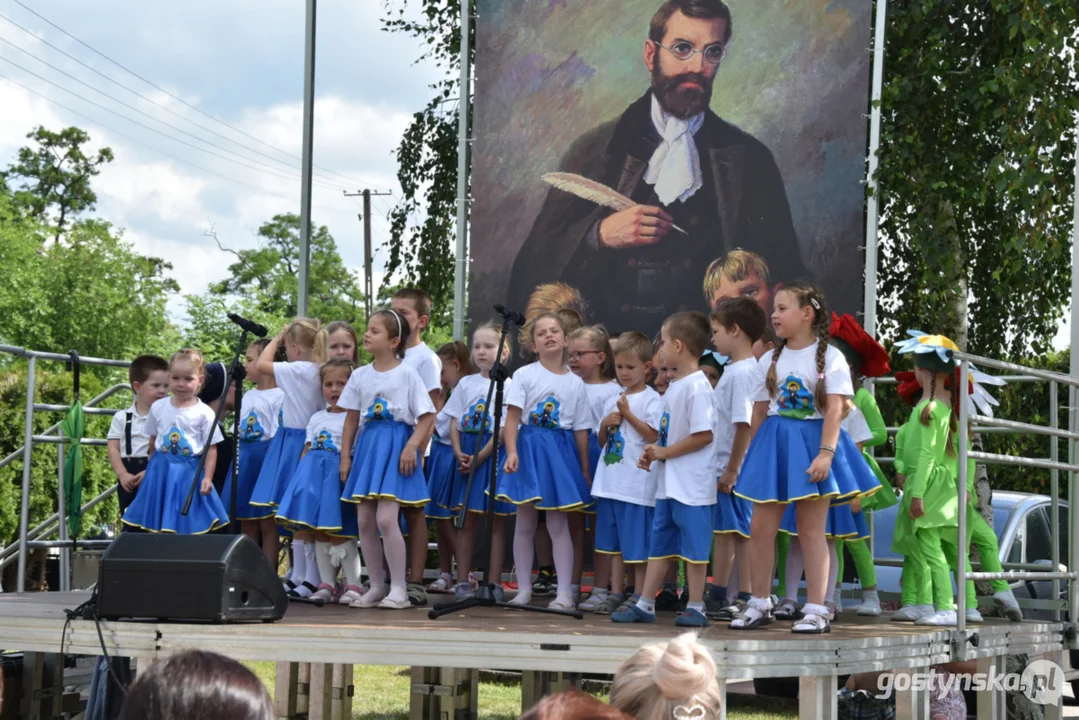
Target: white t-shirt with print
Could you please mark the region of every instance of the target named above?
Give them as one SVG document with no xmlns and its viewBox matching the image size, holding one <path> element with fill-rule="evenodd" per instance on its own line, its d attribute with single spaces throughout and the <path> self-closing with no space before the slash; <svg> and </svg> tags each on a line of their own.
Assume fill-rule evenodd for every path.
<svg viewBox="0 0 1079 720">
<path fill-rule="evenodd" d="M 590 420 L 588 430 L 598 433 L 600 421 L 607 415 L 604 411 L 610 399 L 620 397 L 625 389 L 616 381 L 612 380 L 608 382 L 584 385 L 588 400 Z"/>
<path fill-rule="evenodd" d="M 415 426 L 419 417 L 434 412 L 434 407 L 420 377 L 412 367 L 402 362 L 394 368 L 385 372 L 376 371 L 373 364 L 362 367 L 353 372 L 338 401 L 338 406 L 345 409 L 359 411 L 361 427 L 370 422 L 385 420 L 402 422 L 410 426 Z"/>
<path fill-rule="evenodd" d="M 714 443 L 716 454 L 716 475 L 722 475 L 727 469 L 729 463 L 737 429 L 739 423 L 751 424 L 757 372 L 757 362 L 751 357 L 728 365 L 727 364 L 714 392 L 716 424 Z"/>
<path fill-rule="evenodd" d="M 241 405 L 240 418 L 240 440 L 246 442 L 268 442 L 276 434 L 283 406 L 284 394 L 278 387 L 266 390 L 253 389 L 244 393 Z"/>
<path fill-rule="evenodd" d="M 638 468 L 638 463 L 647 442 L 630 423 L 624 419 L 617 428 L 608 429 L 607 443 L 601 448 L 600 459 L 591 491 L 593 496 L 622 501 L 639 505 L 655 506 L 658 479 L 658 463 L 653 463 L 649 471 Z M 657 430 L 663 411 L 663 398 L 653 389 L 646 386 L 644 390 L 627 396 L 630 410 L 636 417 L 650 427 Z M 616 411 L 620 395 L 609 398 L 603 410 L 603 418 Z"/>
<path fill-rule="evenodd" d="M 514 382 L 506 394 L 505 405 L 521 408 L 521 424 L 555 429 L 588 430 L 591 414 L 583 381 L 579 377 L 568 370 L 561 375 L 550 372 L 537 361 L 521 368 L 514 375 Z"/>
<path fill-rule="evenodd" d="M 306 429 L 306 442 L 310 444 L 310 450 L 327 450 L 339 452 L 342 445 L 343 428 L 347 413 L 343 412 L 332 413 L 327 410 L 320 410 L 311 417 Z"/>
<path fill-rule="evenodd" d="M 314 413 L 324 408 L 326 403 L 322 393 L 318 364 L 305 361 L 297 361 L 287 363 L 275 362 L 273 366 L 275 382 L 284 395 L 282 407 L 282 417 L 284 428 L 305 429 L 310 418 Z"/>
<path fill-rule="evenodd" d="M 173 406 L 172 399 L 167 397 L 157 401 L 152 405 L 144 428 L 147 435 L 155 437 L 156 452 L 184 456 L 198 456 L 205 446 L 207 439 L 212 437 L 210 444 L 216 444 L 223 441 L 223 436 L 218 426 L 214 424 L 215 413 L 203 401 L 197 401 L 193 406 L 178 408 Z"/>
<path fill-rule="evenodd" d="M 490 379 L 476 373 L 462 378 L 446 403 L 443 412 L 450 420 L 451 424 L 456 422 L 461 433 L 476 433 L 480 431 L 480 424 L 485 422 L 484 432 L 488 433 L 492 432 L 494 417 L 494 396 L 492 395 L 491 407 L 487 413 L 486 422 L 483 418 L 490 383 Z M 504 403 L 501 424 L 504 428 L 509 405 L 505 400 L 513 383 L 513 378 L 507 378 L 504 384 Z"/>
<path fill-rule="evenodd" d="M 713 389 L 704 373 L 698 370 L 683 378 L 672 381 L 663 397 L 664 411 L 660 419 L 658 443 L 663 446 L 670 447 L 696 433 L 707 431 L 715 433 L 715 417 Z M 716 501 L 716 463 L 714 441 L 694 452 L 664 461 L 659 469 L 659 479 L 657 485 L 657 499 L 669 499 L 693 506 L 715 505 Z"/>
<path fill-rule="evenodd" d="M 145 431 L 146 423 L 149 417 L 149 412 L 145 415 L 139 415 L 135 402 L 126 410 L 118 411 L 113 415 L 107 436 L 107 440 L 119 440 L 121 458 L 146 458 L 149 452 L 149 436 Z M 131 453 L 128 455 L 125 429 L 128 413 L 131 418 Z"/>
<path fill-rule="evenodd" d="M 774 351 L 767 351 L 758 362 L 756 389 L 754 400 L 758 402 L 769 402 L 769 415 L 779 415 L 801 419 L 819 419 L 823 417 L 817 410 L 814 394 L 818 380 L 816 356 L 818 340 L 811 345 L 800 350 L 783 349 L 776 364 L 777 393 L 775 399 L 769 396 L 766 385 L 766 378 L 771 365 Z M 827 394 L 853 398 L 854 393 L 849 367 L 842 353 L 837 348 L 828 345 L 825 357 L 825 377 Z"/>
<path fill-rule="evenodd" d="M 848 434 L 854 443 L 859 443 L 866 442 L 873 439 L 873 433 L 868 424 L 864 416 L 856 406 L 852 406 L 848 414 L 841 422 L 841 426 Z"/>
</svg>

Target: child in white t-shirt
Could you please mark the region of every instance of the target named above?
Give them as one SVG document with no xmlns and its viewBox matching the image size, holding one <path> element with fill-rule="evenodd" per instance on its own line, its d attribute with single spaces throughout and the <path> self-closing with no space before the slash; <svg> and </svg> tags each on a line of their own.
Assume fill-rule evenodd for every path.
<svg viewBox="0 0 1079 720">
<path fill-rule="evenodd" d="M 139 493 L 123 518 L 125 524 L 155 533 L 198 534 L 209 532 L 228 523 L 228 514 L 211 482 L 217 459 L 215 444 L 222 441 L 221 432 L 214 422 L 214 412 L 196 397 L 203 373 L 204 359 L 197 350 L 179 350 L 170 359 L 170 389 L 173 396 L 158 400 L 151 407 L 144 429 L 149 438 L 150 459 Z M 199 492 L 195 494 L 188 515 L 183 515 L 182 510 L 198 465 L 200 455 L 209 443 L 199 485 Z"/>
<path fill-rule="evenodd" d="M 708 342 L 710 328 L 707 317 L 698 312 L 681 312 L 667 318 L 661 331 L 662 344 L 660 350 L 665 365 L 673 369 L 673 377 L 663 397 L 664 411 L 659 422 L 657 442 L 646 447 L 639 461 L 640 468 L 649 469 L 653 462 L 662 462 L 657 483 L 656 506 L 651 532 L 646 578 L 638 602 L 610 616 L 615 623 L 655 622 L 655 598 L 671 559 L 685 560 L 690 602 L 674 623 L 680 627 L 707 627 L 703 600 L 712 541 L 713 507 L 716 502 L 715 452 L 713 446 L 715 417 L 712 387 L 706 376 L 698 368 L 698 360 Z"/>
<path fill-rule="evenodd" d="M 714 619 L 730 621 L 749 599 L 748 585 L 752 560 L 747 546 L 752 514 L 752 504 L 734 493 L 742 460 L 749 445 L 756 380 L 757 364 L 752 349 L 763 333 L 767 319 L 759 304 L 750 298 L 739 297 L 720 300 L 710 317 L 712 339 L 717 351 L 729 357 L 715 390 L 716 424 L 716 468 L 718 480 L 714 522 L 714 562 L 713 583 L 706 598 L 706 608 Z M 728 582 L 735 563 L 747 589 L 739 593 L 733 606 L 727 599 Z"/>
<path fill-rule="evenodd" d="M 651 369 L 652 348 L 649 339 L 641 333 L 627 332 L 620 335 L 614 344 L 613 350 L 616 372 L 626 391 L 607 400 L 599 426 L 599 434 L 603 449 L 592 488 L 592 495 L 596 502 L 595 531 L 596 565 L 592 596 L 578 608 L 607 616 L 620 609 L 625 599 L 625 564 L 633 565 L 634 588 L 644 587 L 651 527 L 653 522 L 658 471 L 639 468 L 637 463 L 646 446 L 658 439 L 658 428 L 663 409 L 663 398 L 644 382 Z M 629 600 L 634 604 L 640 597 L 635 593 Z M 611 583 L 610 594 L 607 589 L 608 579 Z"/>
</svg>

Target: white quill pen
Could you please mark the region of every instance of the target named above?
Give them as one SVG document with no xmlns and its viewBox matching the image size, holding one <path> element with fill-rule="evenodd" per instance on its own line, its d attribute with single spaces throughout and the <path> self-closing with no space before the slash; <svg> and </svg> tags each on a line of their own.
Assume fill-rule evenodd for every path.
<svg viewBox="0 0 1079 720">
<path fill-rule="evenodd" d="M 638 206 L 636 202 L 607 186 L 577 174 L 561 172 L 543 174 L 542 179 L 553 187 L 581 198 L 612 209 L 616 211 L 624 210 Z M 673 229 L 687 236 L 687 232 L 676 225 L 671 224 Z"/>
</svg>

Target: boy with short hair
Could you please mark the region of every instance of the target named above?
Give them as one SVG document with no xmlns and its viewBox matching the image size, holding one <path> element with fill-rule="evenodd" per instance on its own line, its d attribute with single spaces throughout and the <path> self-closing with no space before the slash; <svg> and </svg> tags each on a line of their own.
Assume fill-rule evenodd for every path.
<svg viewBox="0 0 1079 720">
<path fill-rule="evenodd" d="M 650 340 L 641 333 L 627 332 L 620 335 L 612 345 L 617 377 L 625 389 L 621 395 L 613 397 L 606 403 L 599 429 L 599 442 L 602 450 L 591 493 L 596 502 L 595 535 L 596 562 L 592 596 L 579 608 L 610 616 L 625 600 L 625 563 L 633 565 L 635 590 L 644 586 L 649 546 L 649 531 L 653 521 L 657 479 L 656 471 L 640 469 L 637 463 L 646 445 L 656 442 L 662 409 L 662 397 L 644 382 L 651 367 L 652 351 Z M 606 591 L 609 578 L 611 582 L 610 594 Z M 629 601 L 635 603 L 639 596 L 635 595 Z"/>
<path fill-rule="evenodd" d="M 764 312 L 755 301 L 747 297 L 721 300 L 710 316 L 712 339 L 717 351 L 730 358 L 714 393 L 716 420 L 715 457 L 718 482 L 714 521 L 714 561 L 713 584 L 705 601 L 710 617 L 729 621 L 750 597 L 749 592 L 739 592 L 734 606 L 727 603 L 727 587 L 733 565 L 737 562 L 739 577 L 749 579 L 751 561 L 746 544 L 750 533 L 752 503 L 733 494 L 741 463 L 750 442 L 757 364 L 752 349 L 763 333 L 767 321 Z"/>
<path fill-rule="evenodd" d="M 167 396 L 169 389 L 169 365 L 167 360 L 155 355 L 141 355 L 134 360 L 129 367 L 128 375 L 134 397 L 132 404 L 128 409 L 114 413 L 107 436 L 107 450 L 109 460 L 118 479 L 117 494 L 121 517 L 134 500 L 148 464 L 149 446 L 149 436 L 144 430 L 151 404 Z M 130 531 L 130 527 L 124 526 L 123 531 Z"/>
<path fill-rule="evenodd" d="M 612 615 L 614 623 L 655 622 L 655 597 L 672 558 L 685 560 L 691 601 L 674 622 L 679 627 L 703 627 L 709 625 L 704 613 L 703 597 L 712 545 L 713 506 L 716 502 L 715 455 L 713 447 L 715 414 L 711 384 L 698 368 L 698 360 L 708 342 L 710 331 L 708 319 L 700 312 L 680 312 L 669 317 L 663 325 L 660 352 L 665 365 L 672 368 L 673 377 L 663 398 L 664 411 L 660 419 L 657 443 L 646 445 L 638 466 L 648 470 L 653 462 L 659 461 L 655 512 L 652 526 L 645 582 L 638 603 Z"/>
<path fill-rule="evenodd" d="M 403 361 L 418 372 L 435 408 L 436 413 L 441 411 L 444 401 L 441 378 L 442 362 L 436 353 L 423 341 L 422 336 L 429 322 L 432 309 L 432 301 L 429 295 L 421 289 L 408 287 L 398 290 L 391 299 L 391 309 L 403 317 L 409 325 L 410 331 Z M 409 571 L 408 596 L 413 606 L 426 606 L 427 594 L 423 582 L 423 573 L 426 565 L 428 538 L 425 508 L 421 506 L 416 508 L 402 507 L 402 514 L 407 522 L 408 537 L 407 550 Z M 423 441 L 424 457 L 429 453 L 430 436 Z M 449 557 L 453 556 L 451 539 L 445 537 L 442 541 L 448 545 Z"/>
<path fill-rule="evenodd" d="M 713 309 L 723 299 L 738 297 L 747 297 L 757 302 L 767 315 L 771 313 L 773 290 L 770 285 L 769 269 L 764 259 L 755 253 L 737 247 L 711 263 L 705 273 L 703 288 L 706 301 Z"/>
</svg>

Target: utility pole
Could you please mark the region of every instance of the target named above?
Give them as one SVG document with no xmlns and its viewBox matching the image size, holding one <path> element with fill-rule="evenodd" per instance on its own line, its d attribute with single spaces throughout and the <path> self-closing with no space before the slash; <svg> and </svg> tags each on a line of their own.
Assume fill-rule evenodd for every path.
<svg viewBox="0 0 1079 720">
<path fill-rule="evenodd" d="M 313 170 L 313 138 L 316 31 L 316 0 L 307 0 L 306 9 L 304 71 L 303 125 L 302 134 L 300 238 L 300 247 L 297 307 L 299 316 L 306 316 L 308 311 L 311 217 L 312 174 Z"/>
<path fill-rule="evenodd" d="M 347 197 L 363 196 L 363 212 L 359 217 L 363 224 L 364 238 L 364 283 L 365 305 L 365 325 L 372 315 L 374 295 L 373 286 L 373 256 L 371 230 L 371 196 L 388 196 L 392 194 L 387 191 L 373 191 L 369 189 L 365 189 L 358 193 L 343 193 Z"/>
</svg>

